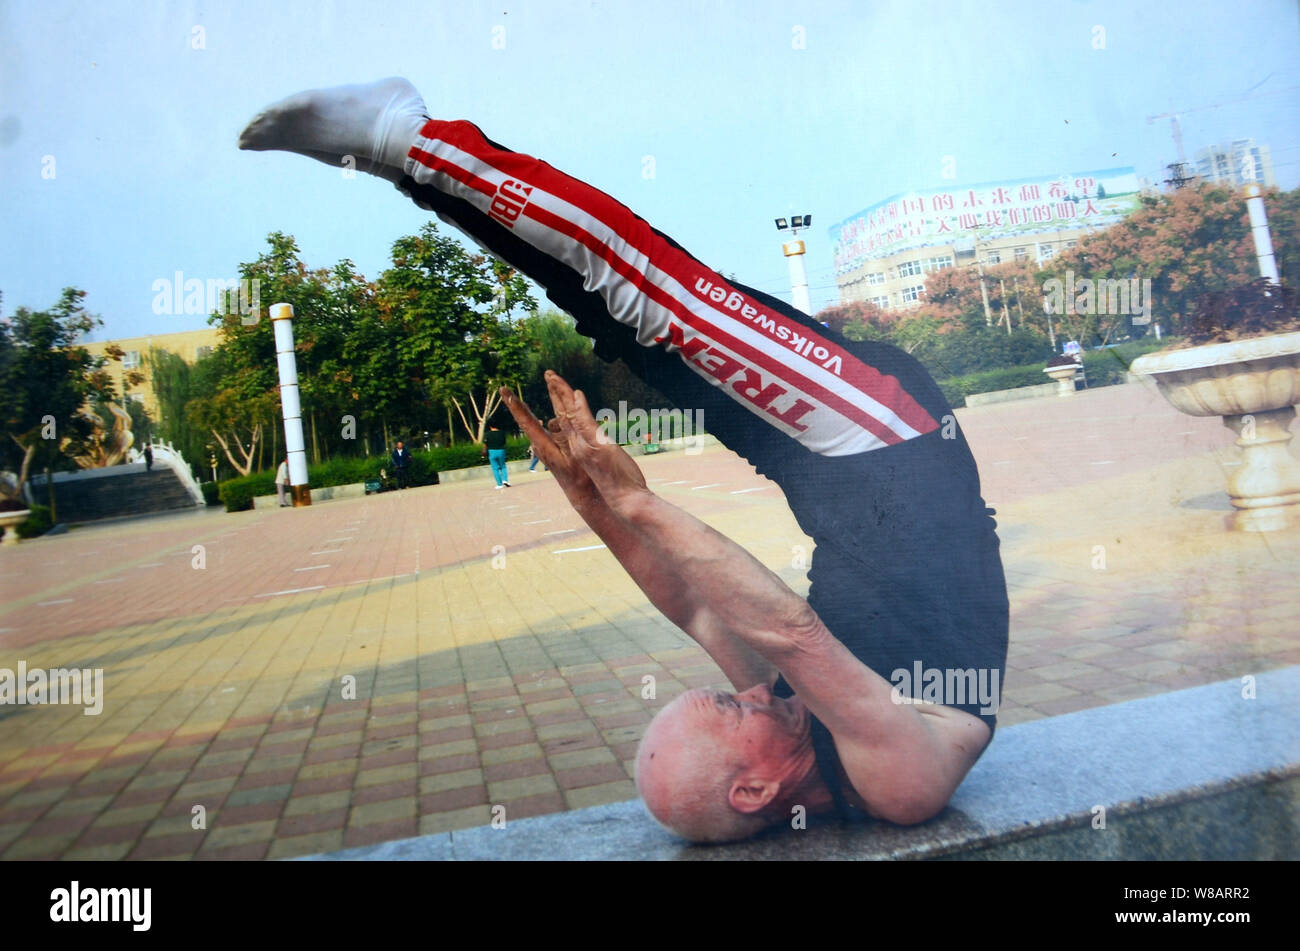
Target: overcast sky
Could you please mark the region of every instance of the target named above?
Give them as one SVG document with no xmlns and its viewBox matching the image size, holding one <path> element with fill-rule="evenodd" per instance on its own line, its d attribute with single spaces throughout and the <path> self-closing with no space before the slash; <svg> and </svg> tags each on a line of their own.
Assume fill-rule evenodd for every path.
<svg viewBox="0 0 1300 951">
<path fill-rule="evenodd" d="M 402 75 L 419 87 L 434 117 L 471 119 L 496 141 L 538 157 L 613 194 L 713 268 L 789 300 L 789 282 L 774 216 L 810 212 L 816 226 L 806 237 L 814 309 L 836 302 L 827 227 L 898 191 L 1128 165 L 1156 180 L 1175 155 L 1167 119 L 1149 125 L 1146 116 L 1182 109 L 1186 152 L 1222 139 L 1250 137 L 1271 146 L 1280 185 L 1291 190 L 1300 180 L 1300 33 L 1295 0 L 1111 2 L 904 0 L 900 2 L 473 2 L 107 3 L 14 0 L 0 3 L 0 283 L 4 309 L 49 307 L 67 284 L 89 291 L 87 306 L 106 321 L 98 339 L 205 327 L 204 317 L 153 314 L 155 279 L 232 277 L 261 252 L 272 229 L 294 234 L 309 265 L 326 266 L 348 257 L 371 279 L 385 267 L 392 242 L 429 218 L 386 183 L 360 174 L 353 180 L 298 155 L 238 152 L 237 132 L 264 105 L 297 90 Z M 941 177 L 949 155 L 956 180 Z"/>
</svg>

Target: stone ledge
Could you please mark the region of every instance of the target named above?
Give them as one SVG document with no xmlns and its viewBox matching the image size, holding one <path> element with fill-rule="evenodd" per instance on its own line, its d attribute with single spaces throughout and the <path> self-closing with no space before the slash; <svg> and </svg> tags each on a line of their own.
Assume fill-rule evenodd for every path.
<svg viewBox="0 0 1300 951">
<path fill-rule="evenodd" d="M 312 504 L 336 499 L 357 498 L 365 496 L 365 482 L 321 487 L 311 487 Z M 278 493 L 253 497 L 253 507 L 257 509 L 278 507 Z M 288 489 L 285 497 L 289 497 Z"/>
<path fill-rule="evenodd" d="M 717 438 L 707 434 L 701 434 L 696 436 L 665 439 L 660 442 L 661 451 L 676 451 L 685 450 L 689 454 L 694 454 L 709 446 L 719 445 Z M 490 465 L 482 465 L 438 472 L 440 483 L 452 483 L 477 480 L 491 480 L 493 477 Z M 507 463 L 507 472 L 511 478 L 527 473 L 531 462 L 528 458 L 521 460 L 512 460 Z M 623 447 L 632 456 L 645 455 L 643 444 L 630 444 Z M 546 471 L 540 462 L 534 474 L 540 474 Z"/>
<path fill-rule="evenodd" d="M 639 800 L 510 822 L 501 830 L 488 826 L 306 857 L 298 860 L 488 860 L 493 859 L 646 860 L 1115 858 L 1120 859 L 1296 859 L 1300 852 L 1300 666 L 1257 675 L 1254 700 L 1242 699 L 1242 682 L 1237 679 L 1002 728 L 941 816 L 921 826 L 906 828 L 882 823 L 852 826 L 830 821 L 810 821 L 807 831 L 775 830 L 747 842 L 724 846 L 693 846 L 665 832 L 647 816 Z M 1105 806 L 1106 829 L 1093 829 L 1096 806 Z"/>
<path fill-rule="evenodd" d="M 1054 381 L 1041 384 L 1033 384 L 1015 388 L 983 392 L 978 394 L 972 394 L 965 397 L 965 407 L 971 407 L 1034 398 L 1057 397 L 1059 387 Z"/>
</svg>

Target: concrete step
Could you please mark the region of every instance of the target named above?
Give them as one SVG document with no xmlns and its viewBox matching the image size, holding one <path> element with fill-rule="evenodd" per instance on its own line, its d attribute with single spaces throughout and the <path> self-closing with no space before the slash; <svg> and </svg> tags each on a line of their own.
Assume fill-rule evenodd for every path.
<svg viewBox="0 0 1300 951">
<path fill-rule="evenodd" d="M 100 477 L 65 481 L 56 480 L 54 486 L 57 520 L 66 523 L 78 523 L 125 516 L 171 511 L 195 507 L 195 502 L 173 471 L 168 468 L 156 468 L 151 471 L 138 471 L 138 467 L 124 467 L 120 474 L 107 470 Z M 38 504 L 48 505 L 48 490 L 41 480 L 33 480 L 31 488 L 32 496 Z"/>
</svg>

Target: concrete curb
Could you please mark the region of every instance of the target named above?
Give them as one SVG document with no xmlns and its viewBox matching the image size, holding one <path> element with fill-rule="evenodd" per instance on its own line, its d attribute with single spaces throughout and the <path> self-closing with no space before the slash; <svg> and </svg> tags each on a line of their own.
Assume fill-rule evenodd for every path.
<svg viewBox="0 0 1300 951">
<path fill-rule="evenodd" d="M 299 858 L 293 860 L 549 860 L 1014 858 L 1200 859 L 1299 858 L 1300 850 L 1300 665 L 1255 676 L 1252 699 L 1245 699 L 1242 679 L 1234 679 L 999 729 L 993 743 L 939 817 L 917 827 L 810 820 L 806 831 L 774 830 L 750 841 L 722 846 L 692 846 L 658 827 L 638 800 L 507 822 L 503 829 L 486 826 Z"/>
</svg>

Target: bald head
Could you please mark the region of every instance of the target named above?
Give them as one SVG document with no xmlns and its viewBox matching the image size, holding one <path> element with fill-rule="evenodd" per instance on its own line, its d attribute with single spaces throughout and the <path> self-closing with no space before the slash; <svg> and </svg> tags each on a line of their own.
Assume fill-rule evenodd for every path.
<svg viewBox="0 0 1300 951">
<path fill-rule="evenodd" d="M 635 774 L 637 788 L 652 816 L 665 827 L 688 840 L 700 842 L 724 842 L 750 837 L 770 822 L 741 802 L 742 811 L 734 806 L 733 789 L 751 767 L 745 748 L 735 742 L 725 728 L 727 720 L 717 712 L 716 692 L 694 690 L 679 696 L 659 712 L 647 729 L 638 750 Z"/>
</svg>

